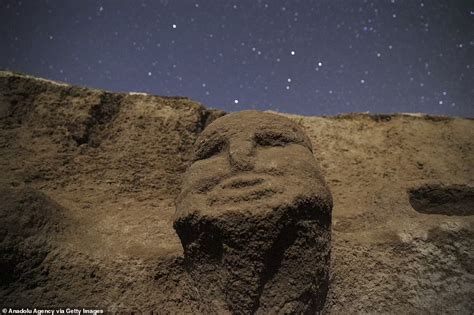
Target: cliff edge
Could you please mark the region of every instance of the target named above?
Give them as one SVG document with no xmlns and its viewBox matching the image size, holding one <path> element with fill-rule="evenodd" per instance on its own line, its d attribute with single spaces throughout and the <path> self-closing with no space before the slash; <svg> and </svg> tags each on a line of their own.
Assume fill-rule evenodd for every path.
<svg viewBox="0 0 474 315">
<path fill-rule="evenodd" d="M 203 302 L 183 268 L 181 243 L 172 226 L 175 203 L 183 175 L 190 162 L 194 142 L 204 128 L 215 119 L 225 114 L 183 97 L 163 97 L 133 93 L 116 93 L 73 86 L 0 70 L 0 222 L 7 227 L 0 233 L 0 303 L 7 306 L 46 306 L 91 305 L 113 311 L 148 311 L 208 313 L 216 312 Z M 328 313 L 355 312 L 441 312 L 472 313 L 474 289 L 474 141 L 474 123 L 472 119 L 405 114 L 384 115 L 352 114 L 329 117 L 310 117 L 282 114 L 296 122 L 306 130 L 334 198 L 330 287 L 324 311 Z"/>
</svg>

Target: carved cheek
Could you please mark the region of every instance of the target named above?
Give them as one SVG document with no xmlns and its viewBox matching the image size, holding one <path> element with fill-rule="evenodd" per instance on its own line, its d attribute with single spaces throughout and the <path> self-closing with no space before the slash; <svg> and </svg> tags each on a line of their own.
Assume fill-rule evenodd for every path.
<svg viewBox="0 0 474 315">
<path fill-rule="evenodd" d="M 225 155 L 218 155 L 204 160 L 200 160 L 193 163 L 189 168 L 186 173 L 184 180 L 183 185 L 190 189 L 190 191 L 203 193 L 210 189 L 222 178 L 229 174 L 229 169 L 227 161 Z"/>
<path fill-rule="evenodd" d="M 287 172 L 288 166 L 290 162 L 285 154 L 285 147 L 267 147 L 265 148 L 259 148 L 256 153 L 255 158 L 255 171 L 277 176 L 284 176 Z"/>
</svg>

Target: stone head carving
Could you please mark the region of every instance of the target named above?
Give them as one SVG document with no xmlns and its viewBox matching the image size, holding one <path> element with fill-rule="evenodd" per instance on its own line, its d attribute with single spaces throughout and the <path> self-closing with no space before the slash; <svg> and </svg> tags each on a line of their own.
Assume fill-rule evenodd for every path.
<svg viewBox="0 0 474 315">
<path fill-rule="evenodd" d="M 319 168 L 313 156 L 311 142 L 300 127 L 291 120 L 278 115 L 253 111 L 245 111 L 224 116 L 207 127 L 196 141 L 194 159 L 186 174 L 181 193 L 178 198 L 177 207 L 177 216 L 184 216 L 193 212 L 214 216 L 223 213 L 247 211 L 254 214 L 267 212 L 279 207 L 293 203 L 298 200 L 305 200 L 316 198 L 325 201 L 330 200 L 330 195 L 320 174 Z"/>
<path fill-rule="evenodd" d="M 192 277 L 202 292 L 203 297 L 215 305 L 216 312 L 303 312 L 320 309 L 326 292 L 329 262 L 332 198 L 313 155 L 311 143 L 300 126 L 289 119 L 279 115 L 254 111 L 244 111 L 227 115 L 216 120 L 204 130 L 195 143 L 194 158 L 184 177 L 181 192 L 176 201 L 176 214 L 174 226 L 183 244 L 185 259 Z M 290 288 L 286 282 L 292 279 L 300 282 Z"/>
</svg>

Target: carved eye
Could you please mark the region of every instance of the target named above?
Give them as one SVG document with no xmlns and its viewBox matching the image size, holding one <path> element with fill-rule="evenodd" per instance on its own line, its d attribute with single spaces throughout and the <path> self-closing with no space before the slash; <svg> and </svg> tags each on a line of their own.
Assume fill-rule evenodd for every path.
<svg viewBox="0 0 474 315">
<path fill-rule="evenodd" d="M 195 156 L 194 159 L 195 161 L 200 160 L 207 159 L 211 157 L 220 153 L 226 146 L 226 141 L 223 139 L 212 139 L 203 142 L 200 144 L 195 152 Z"/>
<path fill-rule="evenodd" d="M 297 143 L 296 139 L 290 135 L 288 135 L 276 132 L 266 132 L 264 133 L 259 133 L 255 135 L 254 140 L 257 145 L 264 146 L 284 146 L 290 143 Z"/>
</svg>

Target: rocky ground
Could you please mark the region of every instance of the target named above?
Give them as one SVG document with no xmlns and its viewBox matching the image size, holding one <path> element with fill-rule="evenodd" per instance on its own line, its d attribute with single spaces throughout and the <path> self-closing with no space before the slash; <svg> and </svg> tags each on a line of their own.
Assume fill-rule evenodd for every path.
<svg viewBox="0 0 474 315">
<path fill-rule="evenodd" d="M 162 313 L 211 313 L 215 311 L 201 302 L 199 294 L 182 267 L 182 246 L 172 226 L 175 198 L 179 192 L 182 176 L 190 160 L 194 141 L 207 124 L 226 113 L 209 109 L 184 97 L 161 97 L 130 93 L 114 93 L 72 86 L 3 71 L 0 75 L 0 219 L 3 228 L 0 232 L 0 304 L 12 306 L 96 306 L 112 310 L 156 310 Z M 330 288 L 325 307 L 327 313 L 363 312 L 420 313 L 474 313 L 474 269 L 474 121 L 470 119 L 406 114 L 384 115 L 350 114 L 333 117 L 310 117 L 285 115 L 305 127 L 334 198 Z"/>
</svg>

